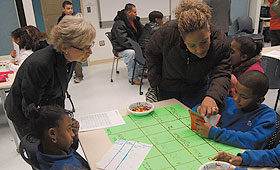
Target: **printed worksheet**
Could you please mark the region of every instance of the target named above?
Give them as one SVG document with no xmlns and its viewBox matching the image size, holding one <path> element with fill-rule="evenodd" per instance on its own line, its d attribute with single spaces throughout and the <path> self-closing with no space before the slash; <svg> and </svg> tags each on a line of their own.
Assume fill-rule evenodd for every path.
<svg viewBox="0 0 280 170">
<path fill-rule="evenodd" d="M 96 168 L 98 168 L 108 170 L 136 170 L 138 169 L 148 153 L 152 147 L 152 145 L 130 141 L 124 140 L 117 140 L 110 149 L 99 162 L 96 163 Z"/>
<path fill-rule="evenodd" d="M 125 122 L 120 114 L 118 110 L 113 110 L 115 111 L 111 111 L 99 113 L 82 116 L 78 118 L 80 125 L 80 131 L 86 131 L 100 129 L 115 126 L 121 125 L 125 124 Z"/>
<path fill-rule="evenodd" d="M 272 57 L 275 58 L 280 59 L 280 51 L 275 50 L 265 53 L 261 54 L 264 56 Z"/>
</svg>

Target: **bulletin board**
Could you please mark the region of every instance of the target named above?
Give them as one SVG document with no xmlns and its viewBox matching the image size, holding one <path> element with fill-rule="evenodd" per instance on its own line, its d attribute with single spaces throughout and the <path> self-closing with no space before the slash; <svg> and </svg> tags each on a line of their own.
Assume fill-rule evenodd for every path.
<svg viewBox="0 0 280 170">
<path fill-rule="evenodd" d="M 196 170 L 203 164 L 212 160 L 212 158 L 222 151 L 235 155 L 241 151 L 240 149 L 230 146 L 214 142 L 214 141 L 200 137 L 195 131 L 191 130 L 190 121 L 191 123 L 189 112 L 178 104 L 171 106 L 155 109 L 152 114 L 146 115 L 148 116 L 139 117 L 132 115 L 122 116 L 126 123 L 126 124 L 119 126 L 107 128 L 105 130 L 112 143 L 119 139 L 139 142 L 154 145 L 138 170 L 157 170 L 161 169 L 168 170 L 174 169 L 179 170 Z"/>
</svg>

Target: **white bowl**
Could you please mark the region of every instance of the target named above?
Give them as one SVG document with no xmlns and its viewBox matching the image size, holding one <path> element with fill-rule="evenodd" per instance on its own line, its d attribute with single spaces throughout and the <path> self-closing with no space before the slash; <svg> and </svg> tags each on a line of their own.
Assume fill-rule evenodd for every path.
<svg viewBox="0 0 280 170">
<path fill-rule="evenodd" d="M 152 103 L 144 102 L 137 102 L 135 103 L 134 103 L 128 106 L 128 111 L 137 116 L 144 116 L 150 113 L 154 110 L 154 105 Z M 138 106 L 138 107 L 145 106 L 150 107 L 150 109 L 146 111 L 133 111 L 133 107 L 134 108 Z"/>
<path fill-rule="evenodd" d="M 235 166 L 230 164 L 230 163 L 219 161 L 211 161 L 213 162 L 209 162 L 202 165 L 199 169 L 200 170 L 226 170 L 230 168 L 236 168 Z"/>
</svg>

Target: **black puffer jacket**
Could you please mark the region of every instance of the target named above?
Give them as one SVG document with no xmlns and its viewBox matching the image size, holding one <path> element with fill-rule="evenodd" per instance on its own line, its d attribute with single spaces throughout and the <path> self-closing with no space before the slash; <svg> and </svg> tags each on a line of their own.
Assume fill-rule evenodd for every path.
<svg viewBox="0 0 280 170">
<path fill-rule="evenodd" d="M 211 33 L 211 42 L 209 50 L 205 58 L 200 59 L 196 56 L 189 52 L 184 43 L 183 39 L 182 39 L 178 30 L 178 25 L 176 21 L 171 21 L 161 26 L 162 27 L 153 34 L 146 48 L 146 61 L 148 69 L 148 77 L 151 87 L 158 87 L 166 91 L 179 92 L 194 91 L 199 90 L 207 84 L 208 75 L 210 79 L 210 83 L 206 95 L 212 97 L 219 106 L 222 102 L 223 98 L 227 96 L 227 92 L 230 84 L 231 71 L 230 54 L 229 56 L 230 49 L 230 45 L 225 34 L 217 30 L 215 26 L 211 25 L 210 27 Z"/>
<path fill-rule="evenodd" d="M 111 31 L 112 35 L 112 41 L 113 49 L 119 52 L 127 49 L 132 49 L 132 47 L 130 43 L 128 42 L 128 38 L 130 38 L 137 42 L 140 37 L 142 33 L 142 25 L 140 22 L 140 18 L 138 17 L 134 20 L 133 21 L 134 24 L 137 30 L 137 31 L 132 27 L 130 23 L 127 19 L 127 17 L 123 9 L 122 11 L 118 11 L 117 15 L 114 20 L 115 22 L 113 26 Z"/>
<path fill-rule="evenodd" d="M 150 38 L 154 32 L 160 28 L 160 25 L 156 23 L 151 22 L 146 24 L 144 25 L 146 26 L 144 26 L 142 34 L 139 40 L 139 44 L 141 47 L 143 52 L 145 52 L 145 50 L 146 46 L 150 39 Z"/>
</svg>

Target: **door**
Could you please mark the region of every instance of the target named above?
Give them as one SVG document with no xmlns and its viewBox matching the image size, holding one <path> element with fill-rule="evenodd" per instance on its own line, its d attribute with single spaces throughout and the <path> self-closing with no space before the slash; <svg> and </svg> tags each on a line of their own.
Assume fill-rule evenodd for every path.
<svg viewBox="0 0 280 170">
<path fill-rule="evenodd" d="M 62 12 L 62 3 L 65 1 L 63 0 L 41 0 L 41 4 L 42 12 L 45 28 L 46 33 L 49 35 L 51 30 L 53 27 L 53 26 L 57 24 L 57 21 L 60 16 L 61 16 Z M 73 1 L 71 0 L 70 0 L 71 2 Z"/>
</svg>

